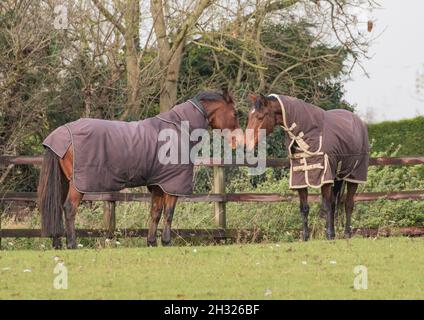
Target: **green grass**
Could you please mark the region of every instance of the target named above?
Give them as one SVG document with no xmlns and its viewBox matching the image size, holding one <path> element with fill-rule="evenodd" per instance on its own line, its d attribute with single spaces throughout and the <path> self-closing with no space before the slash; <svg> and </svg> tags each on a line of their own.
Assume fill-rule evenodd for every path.
<svg viewBox="0 0 424 320">
<path fill-rule="evenodd" d="M 355 238 L 351 240 L 297 242 L 293 243 L 217 246 L 101 249 L 81 249 L 74 251 L 39 251 L 13 250 L 0 252 L 0 299 L 213 299 L 389 299 L 424 298 L 424 239 L 393 238 L 381 239 L 369 239 Z M 68 269 L 68 290 L 58 290 L 53 288 L 55 256 L 62 260 Z M 368 268 L 368 290 L 355 290 L 353 286 L 354 277 L 353 268 L 361 264 Z M 26 268 L 32 272 L 23 272 Z"/>
</svg>

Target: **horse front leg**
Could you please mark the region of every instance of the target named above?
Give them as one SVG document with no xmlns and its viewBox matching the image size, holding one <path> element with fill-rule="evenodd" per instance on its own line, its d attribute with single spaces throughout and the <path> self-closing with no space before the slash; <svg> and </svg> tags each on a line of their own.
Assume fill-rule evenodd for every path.
<svg viewBox="0 0 424 320">
<path fill-rule="evenodd" d="M 160 220 L 163 208 L 164 200 L 164 194 L 161 188 L 156 186 L 152 188 L 151 209 L 150 211 L 151 217 L 150 223 L 147 240 L 147 245 L 153 247 L 157 246 L 157 230 L 158 224 Z"/>
<path fill-rule="evenodd" d="M 331 184 L 326 184 L 321 187 L 322 201 L 321 209 L 324 214 L 325 214 L 326 218 L 326 237 L 328 240 L 332 240 L 335 238 L 334 217 L 334 212 L 332 209 L 332 188 Z"/>
<path fill-rule="evenodd" d="M 52 237 L 52 245 L 53 249 L 60 250 L 58 249 L 62 249 L 62 244 L 61 237 L 59 236 L 54 236 L 56 237 Z"/>
<path fill-rule="evenodd" d="M 309 231 L 308 222 L 309 208 L 310 210 L 308 203 L 308 189 L 306 188 L 301 188 L 303 189 L 298 189 L 299 198 L 300 202 L 300 211 L 302 219 L 303 229 L 303 239 L 304 241 L 308 241 L 310 236 Z"/>
<path fill-rule="evenodd" d="M 167 194 L 165 195 L 164 212 L 164 228 L 162 234 L 161 241 L 163 246 L 167 246 L 170 245 L 171 241 L 171 229 L 172 221 L 176 203 L 178 198 L 178 197 L 171 195 Z"/>
<path fill-rule="evenodd" d="M 358 183 L 347 182 L 347 191 L 345 204 L 346 218 L 346 222 L 344 232 L 344 237 L 346 238 L 350 238 L 351 236 L 351 216 L 354 206 L 354 196 L 356 192 L 358 187 Z"/>
<path fill-rule="evenodd" d="M 72 184 L 70 184 L 68 194 L 64 204 L 65 220 L 66 239 L 67 249 L 77 249 L 75 226 L 75 219 L 78 207 L 82 199 L 83 194 L 79 192 L 74 188 Z"/>
</svg>

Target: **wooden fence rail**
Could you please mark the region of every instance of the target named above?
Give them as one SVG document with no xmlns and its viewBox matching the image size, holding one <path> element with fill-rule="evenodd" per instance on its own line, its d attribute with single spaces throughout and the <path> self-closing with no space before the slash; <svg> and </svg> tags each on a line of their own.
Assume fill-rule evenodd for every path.
<svg viewBox="0 0 424 320">
<path fill-rule="evenodd" d="M 292 193 L 288 194 L 270 193 L 228 193 L 214 194 L 196 194 L 186 197 L 180 197 L 178 201 L 189 202 L 212 202 L 216 203 L 235 202 L 279 202 L 296 201 L 298 198 L 297 194 Z M 384 192 L 357 193 L 354 200 L 363 202 L 379 200 L 424 200 L 424 191 L 420 190 L 414 190 L 412 191 Z M 111 192 L 107 193 L 96 193 L 84 194 L 83 200 L 86 201 L 125 202 L 150 202 L 151 195 L 148 193 L 130 193 Z M 37 195 L 35 192 L 0 192 L 0 201 L 36 201 Z M 312 202 L 317 202 L 321 201 L 320 194 L 313 193 L 309 193 L 308 200 Z"/>
<path fill-rule="evenodd" d="M 400 165 L 411 165 L 424 164 L 424 156 L 417 156 L 413 157 L 376 157 L 370 159 L 370 166 Z M 6 165 L 10 164 L 21 165 L 41 165 L 43 160 L 43 156 L 0 156 L 0 165 Z M 266 167 L 278 167 L 287 168 L 289 165 L 289 161 L 286 159 L 274 159 L 270 158 L 266 160 Z M 250 166 L 246 163 L 240 164 L 235 163 L 228 164 L 220 162 L 216 159 L 211 158 L 208 162 L 211 164 L 202 164 L 202 166 L 208 166 L 213 167 L 222 166 L 226 167 L 237 166 Z"/>
<path fill-rule="evenodd" d="M 225 193 L 225 168 L 239 166 L 250 166 L 245 163 L 241 164 L 233 163 L 228 164 L 220 162 L 210 158 L 209 164 L 198 164 L 202 166 L 214 167 L 213 193 L 207 194 L 197 194 L 187 197 L 181 197 L 178 201 L 197 202 L 214 202 L 215 221 L 219 229 L 196 230 L 186 229 L 174 230 L 174 236 L 186 237 L 191 236 L 210 236 L 217 238 L 234 237 L 253 233 L 248 230 L 243 231 L 226 229 L 226 202 L 280 202 L 297 200 L 297 195 L 293 193 L 288 194 L 272 193 Z M 123 202 L 134 201 L 145 202 L 150 201 L 150 194 L 141 193 L 106 192 L 104 193 L 93 193 L 85 194 L 83 200 L 90 201 L 104 201 L 104 230 L 78 230 L 78 236 L 102 236 L 113 237 L 116 231 L 116 202 Z M 360 193 L 356 195 L 355 201 L 373 201 L 382 199 L 391 200 L 424 200 L 424 190 L 415 190 L 411 191 L 401 191 Z M 413 165 L 424 164 L 424 155 L 415 157 L 379 157 L 370 159 L 370 166 L 405 165 Z M 41 165 L 43 160 L 42 156 L 0 156 L 0 166 L 11 165 Z M 2 192 L 0 196 L 0 202 L 17 201 L 36 201 L 36 192 Z M 40 230 L 22 229 L 1 229 L 1 216 L 0 218 L 0 242 L 2 237 L 40 237 Z M 267 167 L 288 168 L 289 162 L 285 159 L 267 159 L 266 163 Z M 124 236 L 145 236 L 147 231 L 143 229 L 123 231 Z M 308 198 L 314 203 L 320 201 L 320 195 L 311 193 Z M 413 235 L 419 235 L 424 234 L 423 230 L 414 229 Z M 374 234 L 375 230 L 367 230 L 364 235 Z"/>
</svg>

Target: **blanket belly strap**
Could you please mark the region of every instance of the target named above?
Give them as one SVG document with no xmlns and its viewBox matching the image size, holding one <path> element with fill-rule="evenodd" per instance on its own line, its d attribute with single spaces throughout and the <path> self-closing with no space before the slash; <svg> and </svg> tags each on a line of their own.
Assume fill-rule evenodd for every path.
<svg viewBox="0 0 424 320">
<path fill-rule="evenodd" d="M 324 169 L 324 166 L 318 163 L 316 164 L 309 165 L 295 166 L 293 167 L 293 171 L 295 172 L 302 171 L 306 171 L 316 169 Z"/>
<path fill-rule="evenodd" d="M 313 155 L 310 154 L 305 152 L 298 152 L 300 153 L 295 153 L 290 156 L 291 159 L 297 159 L 308 158 L 320 155 L 321 155 L 325 154 L 323 152 L 319 152 Z"/>
</svg>

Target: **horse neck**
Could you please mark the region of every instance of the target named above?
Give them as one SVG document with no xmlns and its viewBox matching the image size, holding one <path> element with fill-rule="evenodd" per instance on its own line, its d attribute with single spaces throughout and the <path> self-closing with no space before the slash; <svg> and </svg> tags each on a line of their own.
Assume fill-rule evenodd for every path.
<svg viewBox="0 0 424 320">
<path fill-rule="evenodd" d="M 218 102 L 201 100 L 201 102 L 204 107 L 207 114 L 207 118 L 208 122 L 213 129 L 215 129 L 212 125 L 214 122 L 214 117 L 216 117 L 216 113 L 220 106 Z"/>
<path fill-rule="evenodd" d="M 274 126 L 273 130 L 276 126 L 280 126 L 284 124 L 283 121 L 282 110 L 280 105 L 279 102 L 275 102 L 277 103 L 271 103 L 270 107 L 272 110 L 271 114 L 273 115 L 275 120 L 274 122 Z"/>
</svg>

